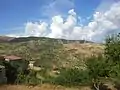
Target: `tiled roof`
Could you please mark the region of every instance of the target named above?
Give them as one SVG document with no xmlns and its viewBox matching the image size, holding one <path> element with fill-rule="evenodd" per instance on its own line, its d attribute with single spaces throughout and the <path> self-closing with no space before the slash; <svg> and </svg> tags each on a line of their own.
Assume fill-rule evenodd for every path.
<svg viewBox="0 0 120 90">
<path fill-rule="evenodd" d="M 5 59 L 14 60 L 19 60 L 23 58 L 17 56 L 11 55 L 9 56 L 4 56 Z"/>
<path fill-rule="evenodd" d="M 8 59 L 9 60 L 21 60 L 22 58 L 18 56 L 12 55 L 0 55 L 0 60 L 4 60 Z"/>
</svg>

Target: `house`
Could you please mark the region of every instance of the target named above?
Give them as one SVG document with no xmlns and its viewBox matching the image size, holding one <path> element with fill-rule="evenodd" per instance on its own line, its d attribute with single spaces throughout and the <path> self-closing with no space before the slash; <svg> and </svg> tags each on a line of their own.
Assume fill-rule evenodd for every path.
<svg viewBox="0 0 120 90">
<path fill-rule="evenodd" d="M 4 55 L 0 56 L 0 63 L 1 61 L 0 66 L 1 64 L 0 69 L 0 83 L 4 83 L 5 82 L 10 83 L 14 83 L 14 82 L 16 79 L 16 77 L 19 72 L 27 70 L 28 66 L 28 61 L 22 59 L 21 57 L 13 55 Z"/>
<path fill-rule="evenodd" d="M 2 65 L 6 67 L 6 65 L 10 64 L 12 67 L 23 70 L 27 70 L 25 69 L 28 68 L 28 61 L 21 59 L 23 58 L 18 56 L 12 55 L 1 55 L 0 58 L 0 65 Z M 4 64 L 1 63 L 5 62 L 4 63 Z"/>
<path fill-rule="evenodd" d="M 4 56 L 5 61 L 9 61 L 7 62 L 12 61 L 18 61 L 22 60 L 22 58 L 14 55 L 10 55 L 8 56 Z"/>
<path fill-rule="evenodd" d="M 10 63 L 13 67 L 24 70 L 27 68 L 28 68 L 28 64 L 29 62 L 25 60 L 21 59 L 23 58 L 18 56 L 12 55 L 7 55 L 5 56 L 4 57 L 6 62 Z"/>
<path fill-rule="evenodd" d="M 7 79 L 5 71 L 5 66 L 0 65 L 0 84 L 6 83 L 7 81 Z"/>
</svg>

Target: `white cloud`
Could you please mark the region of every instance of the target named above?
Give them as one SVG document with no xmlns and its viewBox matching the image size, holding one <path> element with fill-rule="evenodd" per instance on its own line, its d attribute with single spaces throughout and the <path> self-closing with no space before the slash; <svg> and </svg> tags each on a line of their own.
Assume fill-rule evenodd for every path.
<svg viewBox="0 0 120 90">
<path fill-rule="evenodd" d="M 88 40 L 97 41 L 97 42 L 102 41 L 105 37 L 106 35 L 118 32 L 120 32 L 120 2 L 119 2 L 112 4 L 110 8 L 103 12 L 96 11 L 93 15 L 93 20 L 88 23 L 89 24 L 85 26 L 80 23 L 78 23 L 78 21 L 81 17 L 77 15 L 77 13 L 72 9 L 68 11 L 68 15 L 67 18 L 63 18 L 62 14 L 61 16 L 60 14 L 52 17 L 52 21 L 51 23 L 43 22 L 30 22 L 26 23 L 25 30 L 25 35 L 30 36 L 42 36 L 54 38 L 75 39 L 73 40 L 80 39 L 84 39 Z"/>
<path fill-rule="evenodd" d="M 95 32 L 94 33 L 92 37 L 93 40 L 97 41 L 101 41 L 106 35 L 118 32 L 120 32 L 120 24 L 119 26 L 120 20 L 120 11 L 119 13 L 120 9 L 120 2 L 116 2 L 118 3 L 113 4 L 110 9 L 103 13 L 97 12 L 92 16 L 94 16 L 93 21 L 94 22 L 90 22 L 88 26 L 90 30 Z M 95 23 L 91 25 L 90 26 L 91 23 Z"/>
<path fill-rule="evenodd" d="M 75 4 L 74 6 L 74 0 L 53 0 L 52 2 L 42 7 L 41 11 L 42 11 L 43 16 L 45 16 L 50 17 L 55 15 L 62 14 L 73 8 L 74 8 Z"/>
<path fill-rule="evenodd" d="M 27 22 L 29 23 L 26 23 L 25 31 L 25 35 L 30 36 L 45 36 L 47 33 L 48 28 L 48 24 L 44 22 L 40 23 L 36 22 L 35 23 L 31 22 Z"/>
<path fill-rule="evenodd" d="M 47 36 L 53 38 L 64 38 L 69 39 L 70 36 L 77 22 L 76 15 L 76 14 L 73 9 L 69 11 L 68 14 L 69 14 L 66 20 L 62 20 L 64 19 L 60 16 L 54 16 L 52 19 L 52 24 L 50 26 L 51 33 Z"/>
</svg>

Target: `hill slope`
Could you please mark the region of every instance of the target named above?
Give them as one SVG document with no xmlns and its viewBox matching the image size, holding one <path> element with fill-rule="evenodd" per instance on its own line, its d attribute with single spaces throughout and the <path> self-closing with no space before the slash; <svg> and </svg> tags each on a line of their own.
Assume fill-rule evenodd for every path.
<svg viewBox="0 0 120 90">
<path fill-rule="evenodd" d="M 39 37 L 32 37 L 24 38 L 26 37 L 20 38 L 16 38 L 4 37 L 4 38 L 2 37 L 0 45 L 0 55 L 7 54 L 5 55 L 10 55 L 12 54 L 20 56 L 24 59 L 28 60 L 32 60 L 36 61 L 35 64 L 37 66 L 49 67 L 49 68 L 54 66 L 61 67 L 61 66 L 68 67 L 73 67 L 83 65 L 84 59 L 85 58 L 89 57 L 94 54 L 95 55 L 97 55 L 103 52 L 104 47 L 102 45 L 89 42 L 90 41 L 76 40 L 77 41 L 73 40 L 55 39 Z"/>
<path fill-rule="evenodd" d="M 39 37 L 21 37 L 17 38 L 13 37 L 1 36 L 0 37 L 0 42 L 25 42 L 33 40 L 43 40 L 41 41 L 46 40 L 57 42 L 68 43 L 78 42 L 76 43 L 85 43 L 83 42 L 90 43 L 94 43 L 90 41 L 80 40 L 72 40 L 58 39 L 53 38 Z"/>
<path fill-rule="evenodd" d="M 0 42 L 9 42 L 15 38 L 13 37 L 1 36 L 0 37 Z"/>
</svg>

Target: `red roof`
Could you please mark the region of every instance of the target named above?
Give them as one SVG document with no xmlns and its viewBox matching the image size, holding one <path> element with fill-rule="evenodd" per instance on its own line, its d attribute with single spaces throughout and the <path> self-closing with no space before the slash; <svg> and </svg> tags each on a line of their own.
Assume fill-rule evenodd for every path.
<svg viewBox="0 0 120 90">
<path fill-rule="evenodd" d="M 21 60 L 22 58 L 17 56 L 11 55 L 9 56 L 4 56 L 5 59 L 14 60 Z"/>
</svg>

